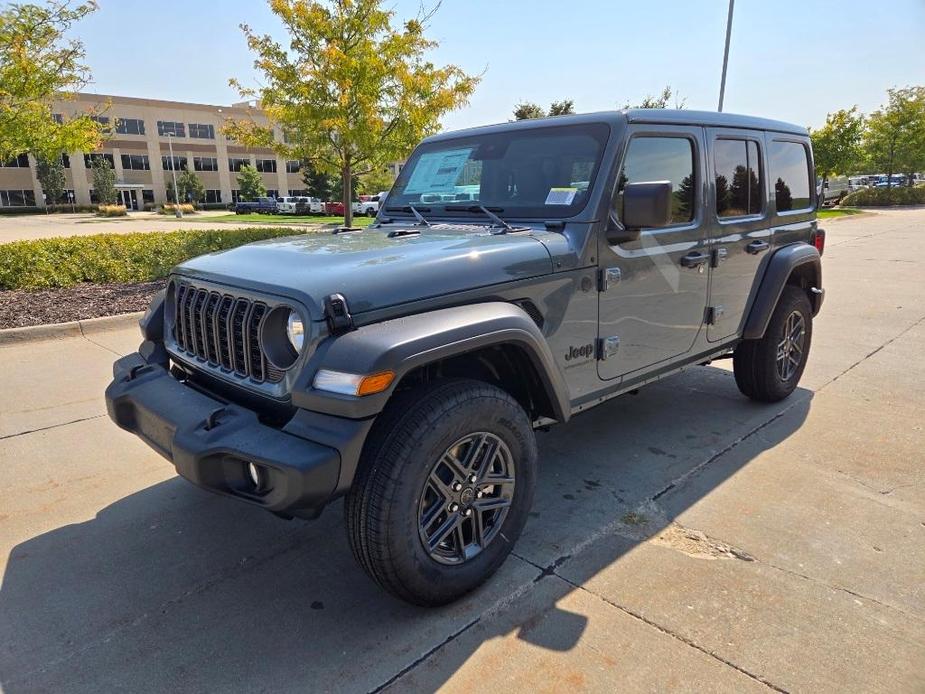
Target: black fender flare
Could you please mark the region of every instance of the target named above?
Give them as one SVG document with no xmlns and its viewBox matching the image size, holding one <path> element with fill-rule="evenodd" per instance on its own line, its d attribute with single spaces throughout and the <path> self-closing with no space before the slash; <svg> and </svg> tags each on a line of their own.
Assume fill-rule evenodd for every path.
<svg viewBox="0 0 925 694">
<path fill-rule="evenodd" d="M 814 246 L 804 243 L 797 243 L 782 247 L 774 253 L 769 262 L 768 266 L 760 284 L 743 330 L 743 338 L 751 340 L 763 338 L 772 314 L 791 275 L 797 269 L 806 267 L 811 277 L 810 288 L 821 289 L 822 276 L 820 254 Z M 821 307 L 823 294 L 814 294 L 810 297 L 814 317 Z"/>
<path fill-rule="evenodd" d="M 292 404 L 299 408 L 354 419 L 373 417 L 382 411 L 402 377 L 417 367 L 490 346 L 506 344 L 517 346 L 528 356 L 554 411 L 556 420 L 564 423 L 570 416 L 569 396 L 566 384 L 543 334 L 523 309 L 511 303 L 495 301 L 436 310 L 359 327 L 355 330 L 323 340 L 307 366 L 299 376 L 292 392 Z M 370 374 L 392 370 L 396 375 L 389 389 L 379 394 L 358 397 L 316 390 L 311 384 L 319 368 L 357 374 Z"/>
</svg>

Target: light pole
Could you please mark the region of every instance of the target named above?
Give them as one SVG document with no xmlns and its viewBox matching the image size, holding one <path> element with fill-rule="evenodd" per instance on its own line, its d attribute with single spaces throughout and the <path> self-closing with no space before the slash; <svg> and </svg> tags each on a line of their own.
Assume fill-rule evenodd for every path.
<svg viewBox="0 0 925 694">
<path fill-rule="evenodd" d="M 724 96 L 726 80 L 731 31 L 734 5 L 734 0 L 729 0 L 729 6 L 728 11 L 724 53 L 721 82 L 720 89 L 718 107 L 719 112 L 723 111 Z"/>
<path fill-rule="evenodd" d="M 182 218 L 182 212 L 180 208 L 179 194 L 176 177 L 176 162 L 173 155 L 172 144 L 173 133 L 167 133 L 169 146 L 170 160 L 172 174 L 175 193 L 175 204 L 176 202 L 175 214 L 176 218 Z"/>
</svg>

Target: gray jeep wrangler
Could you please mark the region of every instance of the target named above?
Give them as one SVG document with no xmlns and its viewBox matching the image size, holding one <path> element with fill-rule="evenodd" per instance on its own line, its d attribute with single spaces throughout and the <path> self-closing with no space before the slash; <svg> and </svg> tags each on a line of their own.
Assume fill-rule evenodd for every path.
<svg viewBox="0 0 925 694">
<path fill-rule="evenodd" d="M 329 502 L 343 495 L 349 540 L 359 564 L 382 587 L 404 600 L 431 606 L 452 601 L 484 582 L 504 561 L 525 525 L 538 473 L 535 431 L 686 367 L 732 356 L 737 387 L 749 398 L 772 403 L 796 389 L 809 353 L 813 319 L 822 304 L 820 256 L 825 234 L 818 228 L 811 148 L 806 129 L 765 119 L 692 111 L 631 110 L 510 123 L 432 136 L 415 149 L 371 227 L 256 243 L 179 264 L 141 321 L 143 340 L 138 352 L 117 361 L 106 397 L 110 417 L 173 462 L 179 474 L 202 487 L 264 508 L 282 517 L 315 518 Z"/>
</svg>

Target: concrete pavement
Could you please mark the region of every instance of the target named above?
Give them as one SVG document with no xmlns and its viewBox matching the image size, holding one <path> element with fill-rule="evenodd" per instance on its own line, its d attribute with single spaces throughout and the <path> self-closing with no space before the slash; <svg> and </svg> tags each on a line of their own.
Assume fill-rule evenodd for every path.
<svg viewBox="0 0 925 694">
<path fill-rule="evenodd" d="M 889 212 L 829 223 L 824 268 L 827 301 L 815 327 L 812 355 L 800 389 L 783 404 L 760 406 L 740 397 L 726 363 L 692 370 L 595 409 L 540 437 L 541 469 L 534 511 L 514 554 L 486 586 L 456 605 L 434 611 L 408 607 L 381 593 L 355 565 L 345 539 L 339 503 L 313 523 L 283 520 L 199 490 L 174 476 L 169 464 L 105 418 L 102 396 L 112 360 L 138 344 L 134 329 L 0 347 L 0 467 L 8 481 L 0 487 L 0 687 L 5 691 L 136 691 L 498 691 L 925 691 L 925 387 L 925 211 Z"/>
</svg>

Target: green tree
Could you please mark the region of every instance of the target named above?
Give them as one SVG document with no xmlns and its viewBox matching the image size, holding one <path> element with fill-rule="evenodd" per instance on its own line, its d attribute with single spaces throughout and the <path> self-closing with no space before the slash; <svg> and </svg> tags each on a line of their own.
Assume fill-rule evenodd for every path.
<svg viewBox="0 0 925 694">
<path fill-rule="evenodd" d="M 67 2 L 56 1 L 45 4 L 6 4 L 0 10 L 0 161 L 27 151 L 51 159 L 63 152 L 96 150 L 101 142 L 101 127 L 86 114 L 60 123 L 53 117 L 52 108 L 54 100 L 71 98 L 90 82 L 89 68 L 82 64 L 84 49 L 79 40 L 65 38 L 75 23 L 96 9 L 96 2 L 87 2 L 73 7 Z"/>
<path fill-rule="evenodd" d="M 308 196 L 317 198 L 323 201 L 329 201 L 334 193 L 335 187 L 335 182 L 331 175 L 321 170 L 314 168 L 309 162 L 305 162 L 302 168 L 302 180 L 307 190 Z"/>
<path fill-rule="evenodd" d="M 270 0 L 271 10 L 281 19 L 289 36 L 288 50 L 268 35 L 259 35 L 246 25 L 241 25 L 264 85 L 258 89 L 246 89 L 236 80 L 230 80 L 244 98 L 257 98 L 270 125 L 250 120 L 228 121 L 225 131 L 230 137 L 252 146 L 270 146 L 283 156 L 310 160 L 316 168 L 342 177 L 346 227 L 352 225 L 352 178 L 375 170 L 391 161 L 404 159 L 423 136 L 437 132 L 442 115 L 465 104 L 479 80 L 453 65 L 436 67 L 426 56 L 438 44 L 424 35 L 432 13 L 422 13 L 399 28 L 393 27 L 394 12 L 383 7 L 383 0 Z M 287 133 L 288 142 L 279 142 L 274 135 L 275 128 Z"/>
<path fill-rule="evenodd" d="M 242 200 L 249 201 L 256 200 L 257 198 L 266 196 L 267 191 L 264 185 L 259 172 L 253 166 L 245 165 L 241 167 L 236 179 Z"/>
<path fill-rule="evenodd" d="M 116 177 L 115 172 L 107 159 L 101 156 L 92 158 L 91 165 L 94 190 L 101 204 L 114 204 L 117 199 L 117 192 L 115 187 Z"/>
<path fill-rule="evenodd" d="M 514 109 L 513 113 L 515 120 L 522 120 L 542 118 L 546 115 L 541 106 L 531 102 L 523 102 L 517 104 Z"/>
<path fill-rule="evenodd" d="M 194 172 L 187 169 L 180 172 L 177 176 L 177 187 L 179 190 L 179 196 L 181 201 L 196 203 L 201 202 L 205 196 L 205 188 L 201 180 Z"/>
<path fill-rule="evenodd" d="M 684 109 L 686 106 L 686 98 L 680 98 L 678 94 L 672 90 L 671 85 L 666 85 L 658 96 L 647 95 L 639 105 L 632 105 L 628 102 L 624 105 L 624 109 L 636 108 L 647 109 L 663 109 L 667 108 Z M 668 106 L 672 101 L 674 98 L 674 107 Z"/>
<path fill-rule="evenodd" d="M 817 130 L 810 129 L 816 173 L 821 177 L 824 185 L 828 178 L 837 174 L 848 175 L 858 168 L 862 154 L 861 145 L 864 129 L 864 119 L 855 106 L 850 109 L 844 109 L 827 114 L 825 125 Z"/>
<path fill-rule="evenodd" d="M 54 157 L 48 157 L 44 155 L 37 155 L 36 175 L 46 197 L 46 207 L 58 203 L 63 197 L 66 187 L 66 176 L 64 167 L 60 156 Z"/>
<path fill-rule="evenodd" d="M 925 87 L 919 86 L 888 90 L 888 103 L 870 115 L 863 140 L 863 148 L 870 165 L 885 172 L 890 177 L 896 172 L 911 173 L 925 167 Z M 888 187 L 893 184 L 889 178 Z M 911 185 L 911 174 L 908 178 Z"/>
<path fill-rule="evenodd" d="M 394 179 L 388 167 L 383 169 L 371 172 L 360 177 L 357 189 L 359 193 L 374 195 L 382 191 L 389 191 L 394 183 Z"/>
<path fill-rule="evenodd" d="M 573 100 L 569 99 L 568 100 L 556 101 L 552 102 L 549 109 L 548 114 L 551 117 L 574 114 L 575 113 Z"/>
</svg>

